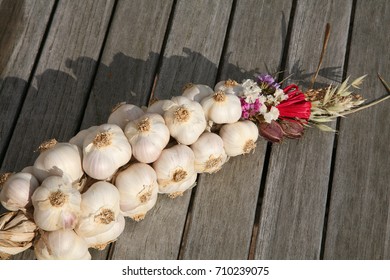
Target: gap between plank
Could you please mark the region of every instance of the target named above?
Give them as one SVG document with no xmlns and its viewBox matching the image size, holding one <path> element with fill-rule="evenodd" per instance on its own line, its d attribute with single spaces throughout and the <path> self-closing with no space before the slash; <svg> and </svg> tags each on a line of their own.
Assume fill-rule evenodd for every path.
<svg viewBox="0 0 390 280">
<path fill-rule="evenodd" d="M 330 169 L 326 202 L 324 218 L 322 235 L 320 247 L 320 255 L 319 257 L 321 260 L 324 259 L 325 247 L 327 231 L 328 222 L 330 205 L 331 198 L 333 185 L 333 179 L 335 170 L 335 166 L 336 156 L 338 144 L 338 132 L 340 128 L 341 119 L 337 117 L 336 124 L 336 132 L 334 137 L 333 146 Z M 348 68 L 349 57 L 350 53 L 350 49 L 352 38 L 353 27 L 354 23 L 355 15 L 357 0 L 353 0 L 352 5 L 350 19 L 348 34 L 345 57 L 344 59 L 342 81 L 346 79 Z"/>
</svg>

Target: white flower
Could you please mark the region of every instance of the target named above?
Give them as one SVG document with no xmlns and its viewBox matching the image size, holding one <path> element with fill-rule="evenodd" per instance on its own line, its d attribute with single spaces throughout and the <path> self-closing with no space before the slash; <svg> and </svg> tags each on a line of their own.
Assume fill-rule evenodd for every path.
<svg viewBox="0 0 390 280">
<path fill-rule="evenodd" d="M 269 112 L 264 114 L 263 113 L 264 118 L 267 123 L 271 123 L 272 120 L 277 120 L 279 116 L 279 111 L 276 107 L 272 106 Z"/>
<path fill-rule="evenodd" d="M 250 79 L 245 79 L 241 85 L 243 89 L 243 91 L 241 95 L 243 97 L 245 97 L 245 101 L 248 103 L 253 103 L 258 99 L 261 92 L 261 90 L 259 86 L 258 86 L 256 82 Z"/>
<path fill-rule="evenodd" d="M 274 94 L 275 97 L 278 102 L 278 104 L 282 101 L 286 100 L 288 97 L 288 95 L 284 93 L 285 92 L 281 89 L 276 89 L 275 93 Z"/>
</svg>

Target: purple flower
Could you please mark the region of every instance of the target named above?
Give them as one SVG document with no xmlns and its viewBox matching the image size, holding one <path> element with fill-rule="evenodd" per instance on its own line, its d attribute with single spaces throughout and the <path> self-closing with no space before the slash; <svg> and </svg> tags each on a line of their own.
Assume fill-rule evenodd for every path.
<svg viewBox="0 0 390 280">
<path fill-rule="evenodd" d="M 257 78 L 258 81 L 256 81 L 260 84 L 262 83 L 267 85 L 276 89 L 280 88 L 280 86 L 271 75 L 267 74 L 259 74 Z"/>
</svg>

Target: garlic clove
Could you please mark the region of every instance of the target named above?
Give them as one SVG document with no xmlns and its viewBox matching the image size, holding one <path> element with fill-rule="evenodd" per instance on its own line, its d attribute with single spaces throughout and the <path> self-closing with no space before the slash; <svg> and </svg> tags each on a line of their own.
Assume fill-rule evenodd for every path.
<svg viewBox="0 0 390 280">
<path fill-rule="evenodd" d="M 102 180 L 112 177 L 119 167 L 123 166 L 130 160 L 132 153 L 131 147 L 124 133 L 119 126 L 112 124 L 103 124 L 85 137 L 83 145 L 83 167 L 85 172 L 91 177 L 95 179 Z"/>
<path fill-rule="evenodd" d="M 214 173 L 220 170 L 222 166 L 227 160 L 227 155 L 224 149 L 223 139 L 218 135 L 214 133 L 208 132 L 204 132 L 195 143 L 191 145 L 191 149 L 193 150 L 195 158 L 195 168 L 196 172 L 201 173 Z"/>
<path fill-rule="evenodd" d="M 223 92 L 224 91 L 218 91 L 212 95 L 206 97 L 206 98 L 202 99 L 201 104 L 204 111 L 207 119 L 212 121 L 217 124 L 233 123 L 238 121 L 241 117 L 242 113 L 241 103 L 239 98 L 236 95 Z"/>
<path fill-rule="evenodd" d="M 209 86 L 200 84 L 194 84 L 190 83 L 184 86 L 182 96 L 184 96 L 188 98 L 197 102 L 199 102 L 204 98 L 208 96 L 213 94 L 215 92 Z"/>
<path fill-rule="evenodd" d="M 24 172 L 20 172 L 15 174 L 11 174 L 0 186 L 2 185 L 0 192 L 0 201 L 4 208 L 11 211 L 24 210 L 31 206 L 31 198 L 32 194 L 39 185 L 38 181 L 32 174 Z"/>
<path fill-rule="evenodd" d="M 235 156 L 248 153 L 254 150 L 256 146 L 255 142 L 257 141 L 259 133 L 257 126 L 253 122 L 249 121 L 241 121 L 231 124 L 227 124 L 223 125 L 219 133 L 224 143 L 224 148 L 228 156 Z"/>
<path fill-rule="evenodd" d="M 42 234 L 34 246 L 35 254 L 38 260 L 90 260 L 91 256 L 88 250 L 88 246 L 86 242 L 83 238 L 79 236 L 72 230 L 66 229 L 49 232 L 43 232 Z"/>
<path fill-rule="evenodd" d="M 86 192 L 82 194 L 81 209 L 81 215 L 75 230 L 77 234 L 83 237 L 90 237 L 105 232 L 113 227 L 118 218 L 120 211 L 119 203 L 120 199 L 120 195 L 118 189 L 113 185 L 107 182 L 100 181 L 93 184 Z"/>
<path fill-rule="evenodd" d="M 66 178 L 57 176 L 50 176 L 43 181 L 41 185 L 36 189 L 31 198 L 34 208 L 34 220 L 39 227 L 40 228 L 46 231 L 53 231 L 61 229 L 73 229 L 76 225 L 80 213 L 81 195 L 72 185 Z"/>
<path fill-rule="evenodd" d="M 205 130 L 207 125 L 205 116 L 201 105 L 197 102 L 191 100 L 186 97 L 182 96 L 179 96 L 172 98 L 172 103 L 168 103 L 166 107 L 166 111 L 164 114 L 164 119 L 172 137 L 174 137 L 180 144 L 190 145 L 195 142 L 198 138 Z"/>
<path fill-rule="evenodd" d="M 40 154 L 34 163 L 34 174 L 37 179 L 42 182 L 45 179 L 50 176 L 62 176 L 66 173 L 72 180 L 72 182 L 78 182 L 84 173 L 82 169 L 81 162 L 81 152 L 77 146 L 69 143 L 59 143 L 54 138 L 42 144 L 39 148 Z"/>
<path fill-rule="evenodd" d="M 132 104 L 127 104 L 123 102 L 114 107 L 114 108 L 108 119 L 107 123 L 110 124 L 115 124 L 119 126 L 122 130 L 124 129 L 128 122 L 132 121 L 140 117 L 144 114 L 143 110 L 137 106 Z"/>
<path fill-rule="evenodd" d="M 92 132 L 96 131 L 98 127 L 99 126 L 91 126 L 90 128 L 84 129 L 79 132 L 73 137 L 69 140 L 69 143 L 78 146 L 82 151 L 83 145 L 83 143 L 86 136 Z"/>
</svg>

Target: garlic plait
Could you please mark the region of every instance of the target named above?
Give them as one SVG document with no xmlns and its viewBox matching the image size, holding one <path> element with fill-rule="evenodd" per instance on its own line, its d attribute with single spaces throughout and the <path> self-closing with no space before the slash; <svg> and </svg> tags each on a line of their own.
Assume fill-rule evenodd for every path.
<svg viewBox="0 0 390 280">
<path fill-rule="evenodd" d="M 67 229 L 50 232 L 44 232 L 37 241 L 34 246 L 34 251 L 36 256 L 38 260 L 90 260 L 91 256 L 88 250 L 88 246 L 85 240 L 79 236 L 72 230 Z"/>
<path fill-rule="evenodd" d="M 83 167 L 85 172 L 94 179 L 103 180 L 110 178 L 116 172 L 118 168 L 126 164 L 130 159 L 132 154 L 132 150 L 129 142 L 120 127 L 114 124 L 102 124 L 98 128 L 87 135 L 84 140 L 83 147 Z"/>
<path fill-rule="evenodd" d="M 118 104 L 112 111 L 112 112 L 109 117 L 107 123 L 110 124 L 115 124 L 119 126 L 122 130 L 124 129 L 128 122 L 132 121 L 140 117 L 144 114 L 143 110 L 137 106 L 132 104 L 127 104 L 125 102 Z"/>
<path fill-rule="evenodd" d="M 199 102 L 204 98 L 208 96 L 213 94 L 214 92 L 209 86 L 201 84 L 195 84 L 189 83 L 184 86 L 182 96 L 184 96 L 192 100 Z"/>
<path fill-rule="evenodd" d="M 92 237 L 110 230 L 114 226 L 117 221 L 120 211 L 119 203 L 120 199 L 120 195 L 118 189 L 110 183 L 103 181 L 99 181 L 90 186 L 87 191 L 82 194 L 81 209 L 81 215 L 75 229 L 77 234 L 83 237 Z"/>
<path fill-rule="evenodd" d="M 115 180 L 115 184 L 119 191 L 120 195 L 120 208 L 122 213 L 136 221 L 139 221 L 143 219 L 148 211 L 154 206 L 157 200 L 158 190 L 157 175 L 153 168 L 144 163 L 135 163 L 119 173 Z"/>
<path fill-rule="evenodd" d="M 241 118 L 242 112 L 241 104 L 240 100 L 236 95 L 224 92 L 220 90 L 213 94 L 201 100 L 201 104 L 204 111 L 207 119 L 212 121 L 217 124 L 232 123 L 237 122 Z"/>
<path fill-rule="evenodd" d="M 31 197 L 36 188 L 39 186 L 39 182 L 32 174 L 24 172 L 18 172 L 20 173 L 11 174 L 5 178 L 4 182 L 0 183 L 0 201 L 4 208 L 11 211 L 23 210 L 31 206 Z"/>
<path fill-rule="evenodd" d="M 166 104 L 165 108 L 164 119 L 172 137 L 174 137 L 178 142 L 182 144 L 189 145 L 195 142 L 198 138 L 204 131 L 207 125 L 205 116 L 202 107 L 198 102 L 190 100 L 186 97 L 182 96 L 172 97 L 171 103 Z"/>
<path fill-rule="evenodd" d="M 230 124 L 224 124 L 220 130 L 219 134 L 222 139 L 224 143 L 224 148 L 228 156 L 235 156 L 248 153 L 254 150 L 256 146 L 255 142 L 257 141 L 259 135 L 257 126 L 253 122 L 249 121 L 240 121 Z"/>
<path fill-rule="evenodd" d="M 61 229 L 73 229 L 76 225 L 80 214 L 81 194 L 74 188 L 73 188 L 71 183 L 67 177 L 54 176 L 50 176 L 43 181 L 41 185 L 36 189 L 31 198 L 34 208 L 34 220 L 38 227 L 46 231 L 53 231 Z"/>
<path fill-rule="evenodd" d="M 159 186 L 159 193 L 165 193 L 173 198 L 182 195 L 184 191 L 194 186 L 197 176 L 194 165 L 195 159 L 194 153 L 188 146 L 179 144 L 164 150 L 158 160 L 153 163 L 153 167 L 156 172 Z"/>
<path fill-rule="evenodd" d="M 160 156 L 161 152 L 169 142 L 170 136 L 168 127 L 165 124 L 163 117 L 157 114 L 146 114 L 141 117 L 127 124 L 124 132 L 130 143 L 132 148 L 132 153 L 135 158 L 139 161 L 145 163 L 150 163 L 155 161 Z"/>
<path fill-rule="evenodd" d="M 50 176 L 62 176 L 65 174 L 70 177 L 72 183 L 77 183 L 83 175 L 84 173 L 82 169 L 81 158 L 81 152 L 77 146 L 69 143 L 64 143 L 58 142 L 54 139 L 52 139 L 40 145 L 39 149 L 40 153 L 37 159 L 35 160 L 33 168 L 34 168 L 34 174 L 37 179 L 42 182 L 46 178 Z"/>
<path fill-rule="evenodd" d="M 195 157 L 195 169 L 199 174 L 204 172 L 209 173 L 214 173 L 221 169 L 222 165 L 227 161 L 227 155 L 224 149 L 223 139 L 218 135 L 214 133 L 208 132 L 204 132 L 195 143 L 190 146 L 194 153 Z"/>
</svg>

